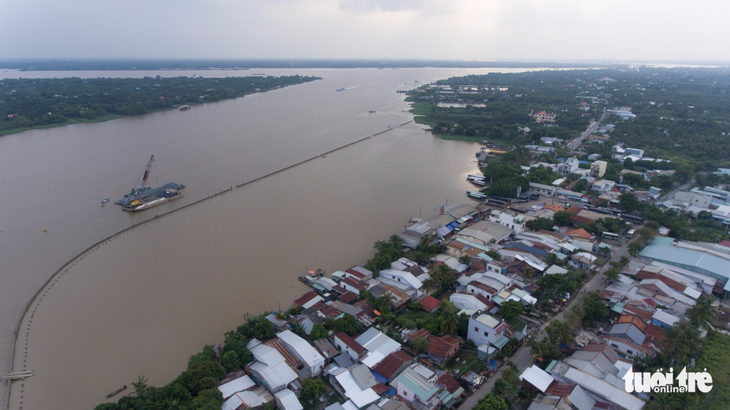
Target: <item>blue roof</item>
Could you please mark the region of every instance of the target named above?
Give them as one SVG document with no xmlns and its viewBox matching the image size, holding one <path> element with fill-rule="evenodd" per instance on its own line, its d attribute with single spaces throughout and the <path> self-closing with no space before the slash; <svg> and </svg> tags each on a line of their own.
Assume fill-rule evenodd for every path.
<svg viewBox="0 0 730 410">
<path fill-rule="evenodd" d="M 662 240 L 658 242 L 655 240 L 639 254 L 643 257 L 649 258 L 711 277 L 715 278 L 726 284 L 730 282 L 730 261 L 705 253 L 671 246 L 661 245 L 661 243 L 666 243 L 666 239 L 673 239 L 671 238 L 661 238 Z"/>
</svg>

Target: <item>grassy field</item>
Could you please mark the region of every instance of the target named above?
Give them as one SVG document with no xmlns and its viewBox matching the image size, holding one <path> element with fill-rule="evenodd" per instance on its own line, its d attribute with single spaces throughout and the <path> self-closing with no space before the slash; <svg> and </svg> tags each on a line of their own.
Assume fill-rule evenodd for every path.
<svg viewBox="0 0 730 410">
<path fill-rule="evenodd" d="M 462 348 L 452 359 L 447 362 L 445 367 L 450 370 L 455 375 L 460 376 L 470 371 L 477 373 L 483 371 L 486 367 L 484 363 L 478 358 L 476 349 L 471 348 Z"/>
<path fill-rule="evenodd" d="M 700 394 L 704 399 L 700 405 L 703 410 L 727 409 L 730 402 L 730 337 L 718 332 L 710 332 L 705 340 L 694 371 L 702 371 L 706 368 L 713 379 L 713 386 L 711 391 L 706 394 Z"/>
</svg>

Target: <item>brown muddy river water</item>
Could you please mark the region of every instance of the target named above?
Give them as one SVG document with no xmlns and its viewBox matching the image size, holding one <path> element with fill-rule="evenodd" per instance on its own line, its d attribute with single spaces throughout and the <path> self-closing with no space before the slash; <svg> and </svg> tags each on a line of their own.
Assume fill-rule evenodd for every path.
<svg viewBox="0 0 730 410">
<path fill-rule="evenodd" d="M 219 192 L 392 127 L 393 130 L 220 196 L 146 223 L 106 242 L 74 261 L 41 292 L 23 320 L 14 355 L 13 371 L 33 370 L 33 377 L 12 383 L 10 401 L 11 409 L 89 409 L 104 401 L 107 394 L 143 375 L 154 385 L 164 385 L 186 367 L 186 359 L 207 344 L 221 343 L 224 333 L 244 322 L 244 315 L 289 308 L 292 300 L 308 290 L 296 278 L 310 268 L 341 269 L 362 263 L 372 255 L 372 243 L 401 231 L 410 216 L 432 216 L 441 204 L 468 203 L 466 174 L 476 171 L 476 144 L 439 140 L 414 123 L 398 126 L 413 119 L 400 91 L 445 77 L 496 70 L 433 69 L 351 70 L 258 70 L 268 75 L 302 74 L 320 76 L 323 80 L 234 100 L 106 122 L 32 131 L 0 138 L 0 240 L 0 366 L 9 367 L 14 333 L 28 301 L 59 268 L 91 245 L 123 229 Z M 187 185 L 184 198 L 137 214 L 124 213 L 117 205 L 98 206 L 102 197 L 111 196 L 113 202 L 134 186 L 151 154 L 155 155 L 149 186 L 175 182 Z M 86 72 L 22 73 L 10 71 L 3 77 L 204 75 L 209 76 L 245 75 L 250 72 Z"/>
</svg>

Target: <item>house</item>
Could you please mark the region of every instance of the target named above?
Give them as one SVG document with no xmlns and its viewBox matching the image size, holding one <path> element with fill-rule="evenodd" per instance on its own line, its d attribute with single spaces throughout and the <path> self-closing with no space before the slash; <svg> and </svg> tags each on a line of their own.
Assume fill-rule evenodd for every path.
<svg viewBox="0 0 730 410">
<path fill-rule="evenodd" d="M 264 387 L 271 393 L 275 393 L 283 389 L 290 383 L 298 378 L 297 373 L 289 367 L 284 358 L 275 348 L 263 344 L 259 344 L 249 349 L 254 356 L 255 362 L 247 367 L 251 375 L 253 381 Z"/>
<path fill-rule="evenodd" d="M 304 309 L 308 309 L 314 305 L 318 302 L 323 300 L 323 298 L 312 291 L 306 293 L 302 296 L 293 302 L 293 308 L 303 307 Z"/>
<path fill-rule="evenodd" d="M 318 351 L 322 354 L 325 359 L 325 364 L 328 365 L 333 361 L 335 357 L 341 353 L 337 349 L 328 338 L 322 338 L 313 341 L 314 344 Z"/>
<path fill-rule="evenodd" d="M 410 403 L 415 408 L 426 410 L 432 410 L 438 408 L 441 403 L 440 398 L 438 394 L 441 389 L 436 384 L 436 373 L 421 364 L 415 364 L 410 366 L 397 377 L 391 385 L 397 389 L 397 394 Z"/>
<path fill-rule="evenodd" d="M 455 235 L 456 237 L 473 246 L 474 244 L 486 247 L 489 243 L 499 243 L 509 238 L 510 235 L 514 234 L 514 229 L 503 225 L 497 221 L 493 221 L 480 221 L 467 228 L 463 229 Z"/>
<path fill-rule="evenodd" d="M 469 324 L 469 329 L 467 339 L 473 341 L 477 346 L 488 345 L 494 342 L 496 338 L 503 335 L 508 327 L 505 321 L 500 321 L 489 315 L 476 312 L 470 317 Z"/>
<path fill-rule="evenodd" d="M 252 388 L 252 387 L 256 387 L 256 383 L 248 376 L 244 374 L 240 377 L 236 378 L 218 386 L 218 388 L 221 392 L 224 400 L 226 400 L 232 396 L 236 393 L 248 390 Z"/>
<path fill-rule="evenodd" d="M 360 292 L 368 289 L 368 284 L 365 282 L 355 278 L 351 276 L 347 276 L 339 283 L 345 290 L 359 295 Z"/>
<path fill-rule="evenodd" d="M 392 353 L 387 356 L 379 363 L 372 368 L 373 375 L 380 383 L 389 384 L 404 370 L 414 362 L 414 358 L 403 351 L 398 351 Z"/>
<path fill-rule="evenodd" d="M 441 301 L 429 295 L 425 298 L 419 301 L 420 304 L 423 310 L 432 313 L 439 308 Z"/>
<path fill-rule="evenodd" d="M 570 157 L 564 162 L 557 165 L 556 170 L 557 173 L 564 176 L 567 176 L 575 172 L 579 169 L 579 160 L 575 157 Z"/>
<path fill-rule="evenodd" d="M 488 285 L 476 280 L 474 280 L 467 285 L 467 292 L 471 294 L 480 295 L 490 301 L 494 296 L 498 294 L 501 289 L 496 289 Z"/>
<path fill-rule="evenodd" d="M 303 408 L 294 392 L 288 389 L 284 389 L 274 394 L 276 402 L 277 408 L 280 410 L 302 410 Z"/>
<path fill-rule="evenodd" d="M 656 352 L 649 346 L 644 346 L 646 335 L 637 327 L 632 323 L 618 323 L 613 326 L 604 337 L 609 345 L 619 351 L 629 355 L 638 355 L 640 356 L 649 355 L 653 356 Z"/>
<path fill-rule="evenodd" d="M 545 197 L 550 197 L 554 196 L 555 192 L 556 192 L 557 188 L 551 185 L 547 185 L 531 182 L 529 184 L 530 190 L 534 191 Z"/>
<path fill-rule="evenodd" d="M 453 293 L 449 299 L 454 305 L 456 309 L 461 310 L 484 311 L 490 310 L 494 304 L 489 301 L 489 300 L 478 294 L 458 293 Z"/>
<path fill-rule="evenodd" d="M 235 393 L 231 397 L 224 401 L 221 407 L 222 410 L 245 410 L 245 409 L 262 407 L 274 401 L 274 397 L 265 387 L 258 387 L 260 388 Z"/>
<path fill-rule="evenodd" d="M 520 214 L 519 215 L 514 212 L 510 211 L 498 211 L 496 210 L 491 212 L 489 219 L 490 221 L 495 222 L 514 230 L 515 234 L 519 234 L 525 230 L 525 223 L 526 223 L 524 215 Z"/>
<path fill-rule="evenodd" d="M 615 186 L 617 184 L 613 181 L 602 179 L 594 182 L 590 188 L 592 191 L 596 191 L 602 194 L 612 190 Z"/>
<path fill-rule="evenodd" d="M 428 270 L 423 268 L 419 264 L 404 257 L 402 257 L 397 260 L 391 263 L 391 269 L 396 270 L 408 272 L 417 277 L 425 273 L 428 273 Z"/>
<path fill-rule="evenodd" d="M 555 378 L 535 365 L 533 364 L 530 368 L 526 369 L 518 378 L 524 383 L 524 388 L 531 393 L 538 391 L 545 393 L 546 389 L 554 382 Z"/>
<path fill-rule="evenodd" d="M 348 335 L 344 332 L 340 332 L 332 336 L 333 342 L 335 346 L 339 351 L 347 353 L 351 357 L 353 361 L 358 361 L 366 355 L 367 355 L 368 351 Z"/>
<path fill-rule="evenodd" d="M 597 178 L 601 178 L 605 175 L 607 168 L 607 162 L 605 161 L 596 161 L 591 164 L 590 175 L 592 177 Z"/>
<path fill-rule="evenodd" d="M 354 340 L 364 347 L 369 352 L 362 362 L 371 368 L 382 361 L 388 354 L 401 350 L 401 344 L 387 336 L 375 328 L 370 328 Z"/>
<path fill-rule="evenodd" d="M 422 282 L 416 278 L 413 274 L 409 272 L 391 269 L 385 269 L 380 271 L 378 279 L 380 282 L 394 286 L 402 290 L 413 298 L 419 298 L 422 294 L 420 290 L 422 287 Z"/>
<path fill-rule="evenodd" d="M 372 383 L 374 379 L 371 374 L 369 379 L 366 374 L 362 372 L 361 367 L 369 372 L 365 366 L 355 364 L 347 368 L 337 368 L 332 371 L 329 376 L 329 381 L 338 393 L 344 397 L 349 399 L 356 408 L 364 408 L 382 399 L 371 387 L 378 383 Z M 357 378 L 353 372 L 357 374 Z"/>
<path fill-rule="evenodd" d="M 534 109 L 530 112 L 529 116 L 533 118 L 537 123 L 554 123 L 556 119 L 556 114 L 551 112 L 547 112 L 543 110 L 534 110 Z"/>
<path fill-rule="evenodd" d="M 568 272 L 568 270 L 564 268 L 557 265 L 553 265 L 548 268 L 548 269 L 544 271 L 544 275 L 549 275 L 553 274 L 566 275 Z"/>
<path fill-rule="evenodd" d="M 283 343 L 285 347 L 301 361 L 303 365 L 303 371 L 310 377 L 315 377 L 321 374 L 325 361 L 324 357 L 320 354 L 306 341 L 291 331 L 288 330 L 277 334 L 277 338 Z"/>
<path fill-rule="evenodd" d="M 451 374 L 447 371 L 437 371 L 436 385 L 444 390 L 438 395 L 445 408 L 453 408 L 463 394 L 464 390 Z"/>
<path fill-rule="evenodd" d="M 451 335 L 445 335 L 441 337 L 432 335 L 427 338 L 428 344 L 428 348 L 427 352 L 430 358 L 438 365 L 440 365 L 454 356 L 463 342 L 461 338 Z"/>
<path fill-rule="evenodd" d="M 345 271 L 345 276 L 352 276 L 359 280 L 364 281 L 369 280 L 373 278 L 373 272 L 361 266 L 353 266 L 353 267 Z"/>
</svg>

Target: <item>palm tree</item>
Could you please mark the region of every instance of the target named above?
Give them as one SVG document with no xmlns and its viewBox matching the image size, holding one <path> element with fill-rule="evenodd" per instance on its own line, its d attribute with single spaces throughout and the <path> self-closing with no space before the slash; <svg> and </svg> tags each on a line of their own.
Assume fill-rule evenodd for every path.
<svg viewBox="0 0 730 410">
<path fill-rule="evenodd" d="M 426 293 L 430 293 L 434 291 L 439 288 L 439 285 L 435 277 L 429 277 L 422 282 L 422 288 Z"/>
<path fill-rule="evenodd" d="M 545 262 L 548 265 L 556 265 L 558 264 L 560 260 L 556 254 L 552 253 L 551 253 L 546 257 Z"/>
<path fill-rule="evenodd" d="M 667 341 L 664 353 L 672 358 L 673 363 L 685 362 L 687 355 L 693 354 L 698 350 L 700 339 L 698 331 L 688 323 L 680 323 L 664 330 Z"/>
<path fill-rule="evenodd" d="M 381 307 L 383 311 L 389 311 L 394 305 L 396 298 L 391 292 L 386 292 L 380 297 L 376 300 L 376 304 L 380 307 Z"/>
<path fill-rule="evenodd" d="M 136 397 L 144 399 L 149 389 L 149 387 L 147 384 L 148 379 L 144 378 L 144 376 L 139 376 L 137 382 L 133 382 L 132 385 L 134 388 Z"/>
<path fill-rule="evenodd" d="M 697 328 L 709 328 L 712 324 L 717 314 L 717 309 L 713 306 L 715 299 L 711 296 L 703 294 L 697 299 L 695 306 L 687 311 L 687 317 L 692 325 Z"/>
<path fill-rule="evenodd" d="M 453 304 L 447 301 L 442 301 L 440 306 L 442 323 L 441 324 L 440 329 L 443 333 L 450 334 L 454 334 L 457 332 L 459 325 L 459 319 L 455 308 Z"/>
</svg>

